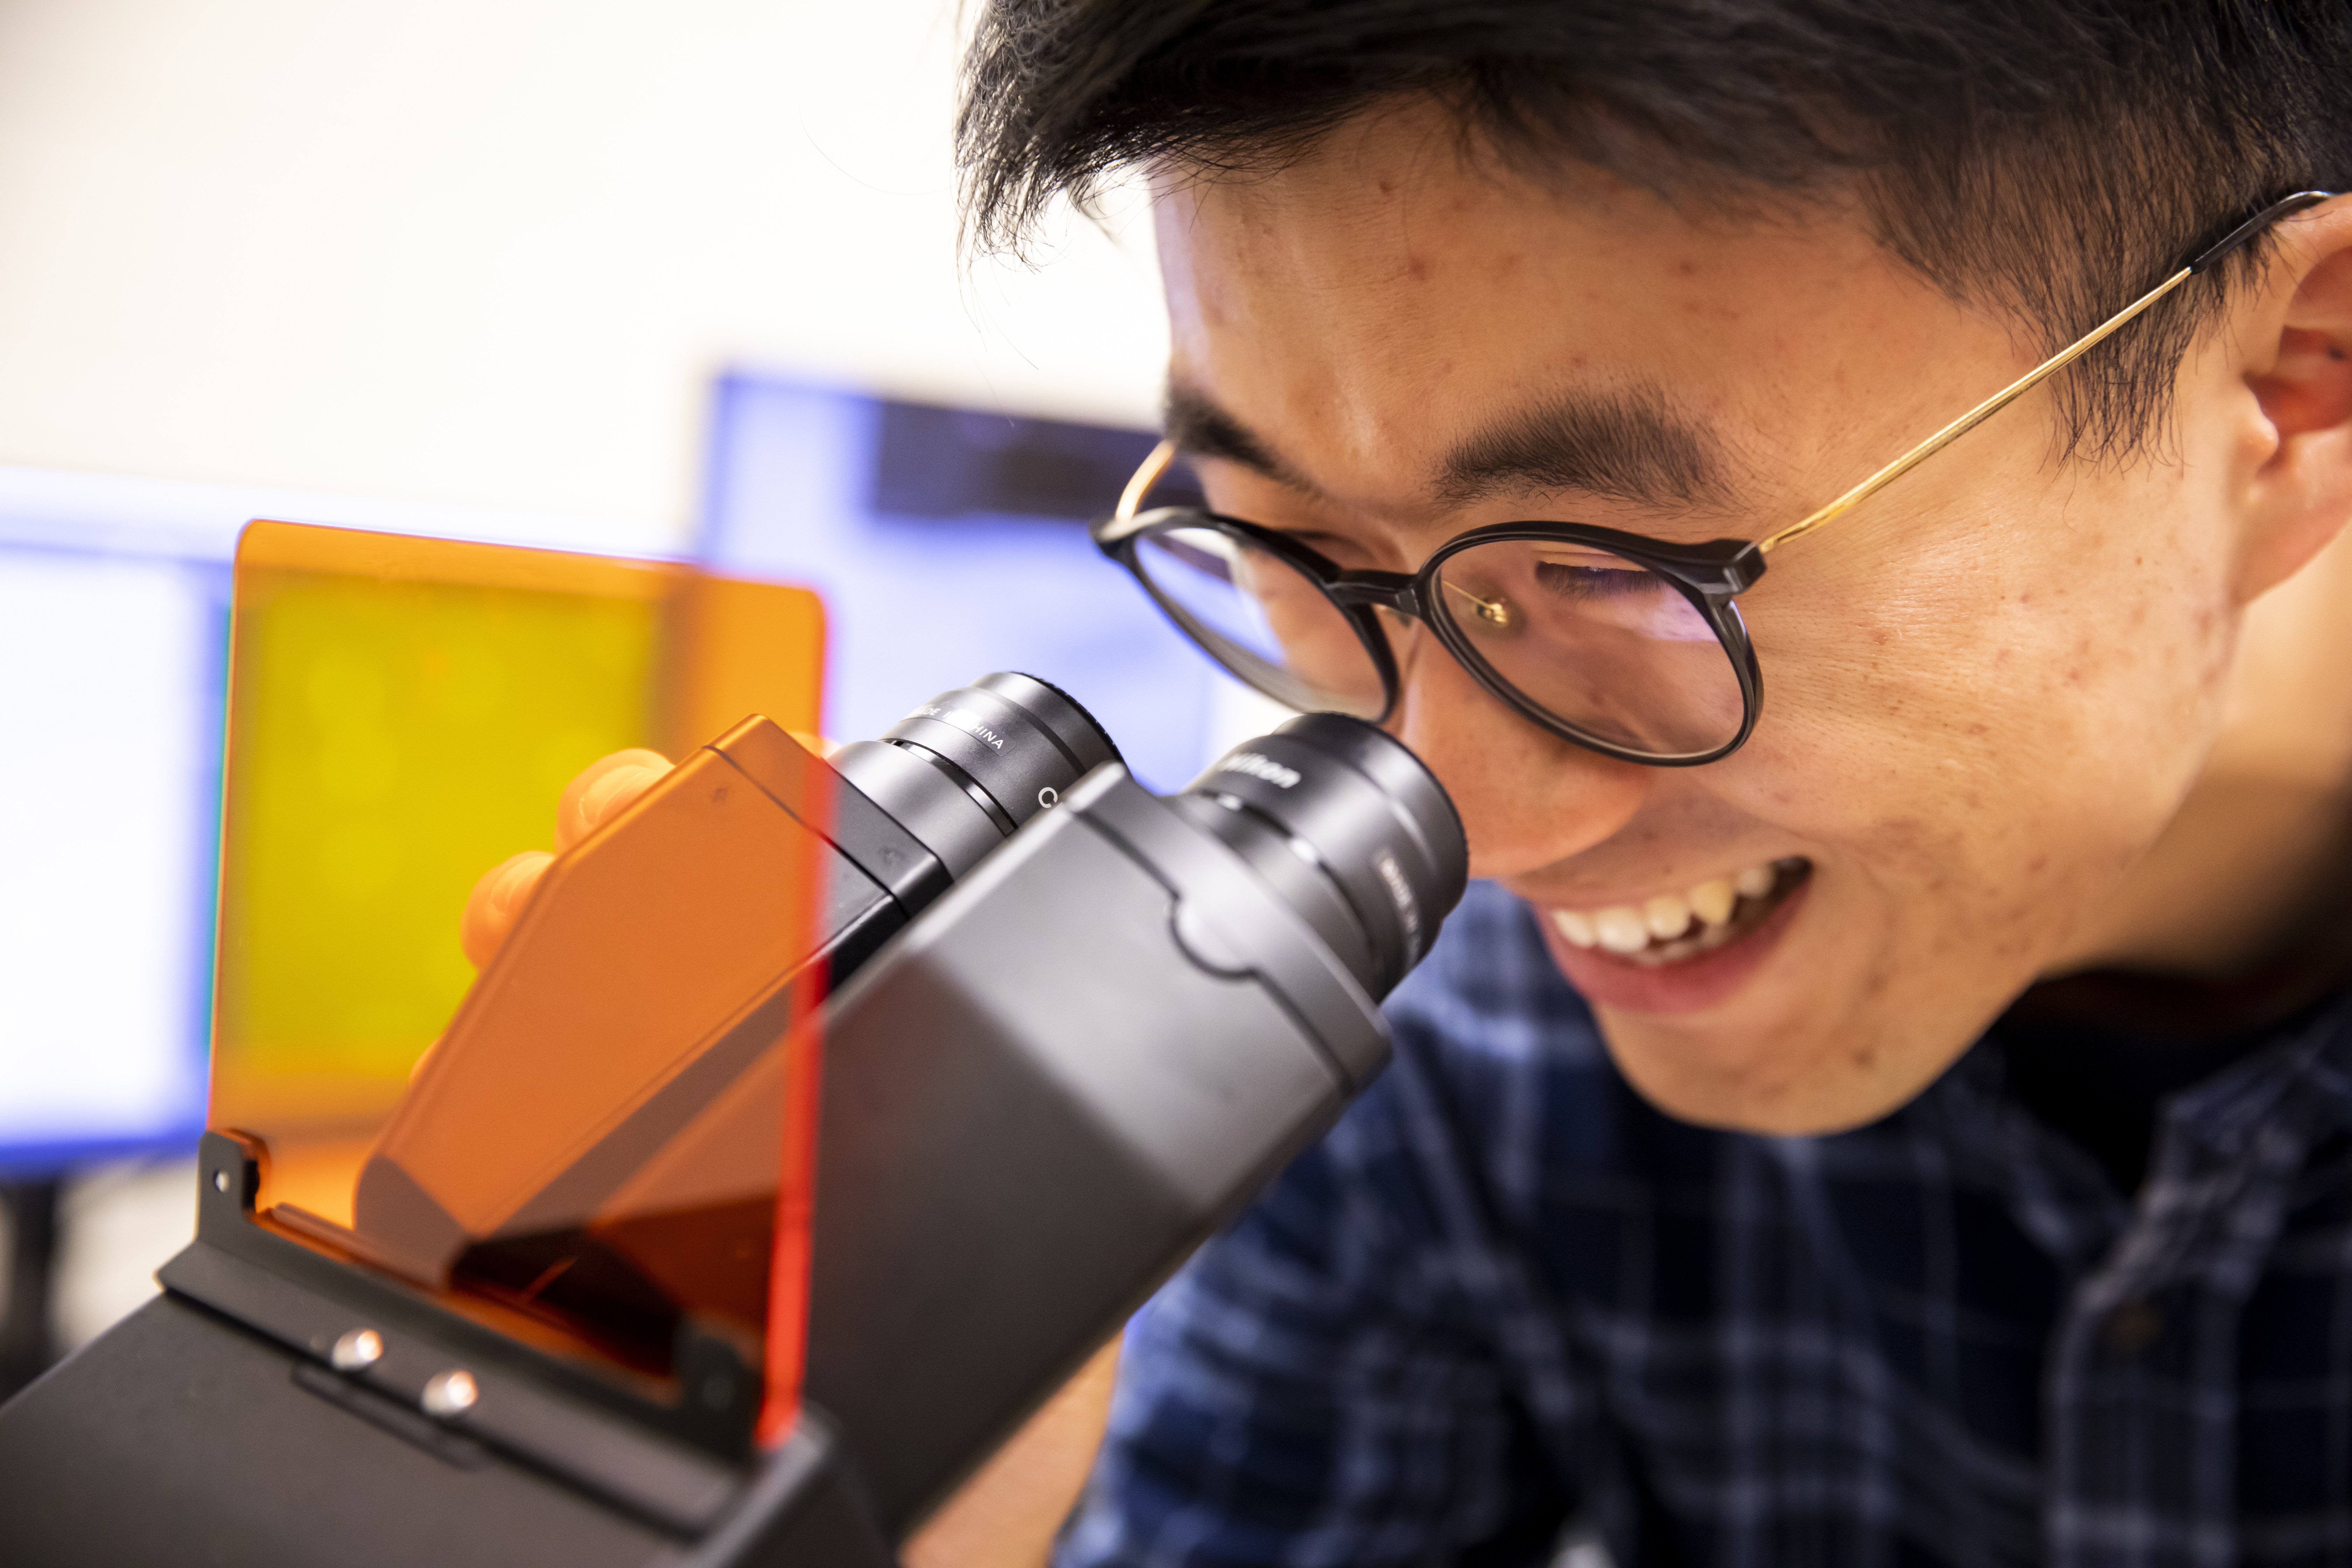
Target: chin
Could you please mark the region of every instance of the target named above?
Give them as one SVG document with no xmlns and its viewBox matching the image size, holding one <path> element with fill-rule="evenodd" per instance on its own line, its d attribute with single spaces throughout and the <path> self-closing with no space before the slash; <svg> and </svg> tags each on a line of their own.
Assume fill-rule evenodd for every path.
<svg viewBox="0 0 2352 1568">
<path fill-rule="evenodd" d="M 1546 921 L 1546 941 L 1563 973 L 1591 1003 L 1612 1057 L 1637 1092 L 1662 1112 L 1689 1124 L 1774 1136 L 1826 1135 L 1877 1121 L 1914 1099 L 1958 1058 L 1982 1029 L 1977 1008 L 1952 1008 L 1916 989 L 1885 985 L 1886 974 L 1924 971 L 1897 962 L 1885 945 L 1838 943 L 1809 878 L 1801 876 L 1742 938 L 1678 964 L 1653 963 L 1577 948 Z"/>
<path fill-rule="evenodd" d="M 1870 1071 L 1832 1062 L 1790 1061 L 1792 1053 L 1753 1048 L 1717 1053 L 1685 1036 L 1660 1039 L 1649 1019 L 1612 1019 L 1603 1014 L 1601 1026 L 1613 1060 L 1643 1099 L 1667 1116 L 1690 1125 L 1769 1136 L 1813 1136 L 1838 1132 L 1874 1121 L 1906 1102 L 1934 1074 L 1905 1092 L 1889 1094 Z M 1736 1056 L 1746 1059 L 1726 1062 L 1721 1056 Z"/>
</svg>

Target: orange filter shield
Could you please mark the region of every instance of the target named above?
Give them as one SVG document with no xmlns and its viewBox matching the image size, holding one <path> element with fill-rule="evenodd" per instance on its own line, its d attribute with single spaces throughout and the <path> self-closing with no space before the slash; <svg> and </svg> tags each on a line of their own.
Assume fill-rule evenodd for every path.
<svg viewBox="0 0 2352 1568">
<path fill-rule="evenodd" d="M 256 1221 L 666 1404 L 693 1396 L 695 1358 L 725 1354 L 761 1379 L 761 1429 L 787 1426 L 797 1391 L 821 968 L 810 960 L 830 866 L 830 771 L 787 732 L 816 728 L 824 617 L 814 595 L 796 588 L 713 576 L 682 566 L 261 521 L 247 530 L 236 563 L 210 1124 L 267 1151 Z M 558 856 L 478 976 L 458 948 L 459 916 L 479 876 L 521 849 L 547 848 L 563 785 L 599 756 L 647 746 L 677 764 L 629 808 Z"/>
</svg>

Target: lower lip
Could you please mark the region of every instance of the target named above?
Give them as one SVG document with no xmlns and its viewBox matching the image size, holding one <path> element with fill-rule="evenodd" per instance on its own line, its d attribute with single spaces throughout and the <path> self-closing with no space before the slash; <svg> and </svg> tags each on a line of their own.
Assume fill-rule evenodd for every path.
<svg viewBox="0 0 2352 1568">
<path fill-rule="evenodd" d="M 1775 949 L 1810 892 L 1811 879 L 1808 876 L 1749 933 L 1707 953 L 1675 963 L 1648 966 L 1594 949 L 1580 949 L 1566 942 L 1547 915 L 1538 913 L 1544 935 L 1557 963 L 1577 990 L 1596 1005 L 1652 1014 L 1681 1014 L 1703 1010 L 1727 1001 Z"/>
</svg>

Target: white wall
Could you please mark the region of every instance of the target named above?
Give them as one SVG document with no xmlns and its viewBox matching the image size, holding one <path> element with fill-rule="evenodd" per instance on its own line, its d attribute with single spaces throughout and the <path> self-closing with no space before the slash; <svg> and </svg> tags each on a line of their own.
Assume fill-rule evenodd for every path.
<svg viewBox="0 0 2352 1568">
<path fill-rule="evenodd" d="M 256 513 L 626 551 L 677 548 L 694 505 L 707 379 L 725 363 L 801 370 L 889 391 L 1080 417 L 1149 420 L 1165 344 L 1146 231 L 1129 215 L 1118 244 L 1079 224 L 1045 269 L 959 266 L 948 154 L 955 44 L 950 0 L 0 0 L 0 508 L 12 535 L 222 553 L 239 521 Z M 194 1166 L 88 1172 L 70 1194 L 59 1307 L 69 1342 L 92 1335 L 153 1289 L 148 1273 L 188 1235 Z"/>
<path fill-rule="evenodd" d="M 1165 344 L 1145 226 L 1127 216 L 1118 243 L 1076 224 L 1045 269 L 958 265 L 948 143 L 956 42 L 950 0 L 13 0 L 0 6 L 0 464 L 254 485 L 577 518 L 584 544 L 656 550 L 675 544 L 692 506 L 706 378 L 722 363 L 803 369 L 889 390 L 1078 416 L 1149 420 Z"/>
</svg>

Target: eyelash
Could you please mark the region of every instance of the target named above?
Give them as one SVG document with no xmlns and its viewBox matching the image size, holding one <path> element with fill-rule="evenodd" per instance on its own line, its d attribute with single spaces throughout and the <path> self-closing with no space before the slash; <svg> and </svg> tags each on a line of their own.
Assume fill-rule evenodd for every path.
<svg viewBox="0 0 2352 1568">
<path fill-rule="evenodd" d="M 1630 568 L 1584 567 L 1554 563 L 1537 563 L 1534 571 L 1535 580 L 1559 598 L 1591 599 L 1629 596 L 1654 589 L 1658 584 L 1650 573 Z"/>
</svg>

